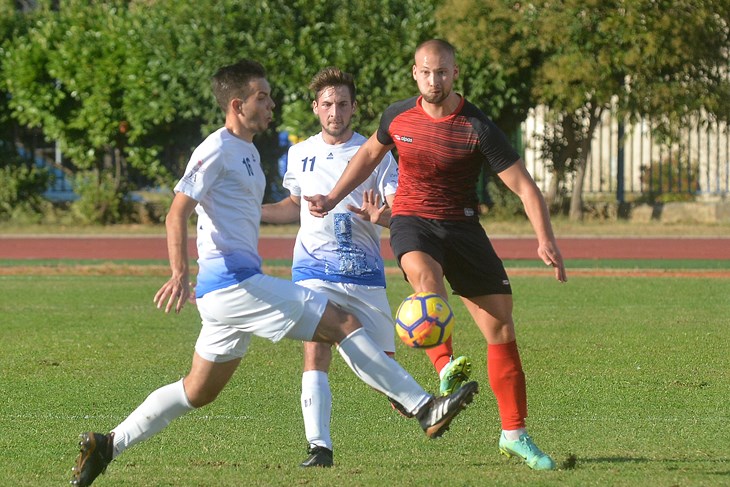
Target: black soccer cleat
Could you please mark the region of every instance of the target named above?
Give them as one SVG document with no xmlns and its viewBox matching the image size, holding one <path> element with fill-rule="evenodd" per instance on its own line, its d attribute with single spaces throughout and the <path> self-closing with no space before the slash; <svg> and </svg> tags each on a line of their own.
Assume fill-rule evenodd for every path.
<svg viewBox="0 0 730 487">
<path fill-rule="evenodd" d="M 308 449 L 309 456 L 299 465 L 302 467 L 322 467 L 327 468 L 333 466 L 333 451 L 323 446 L 310 445 Z"/>
<path fill-rule="evenodd" d="M 73 476 L 70 482 L 72 486 L 83 487 L 91 485 L 96 478 L 105 471 L 108 464 L 112 461 L 113 455 L 113 433 L 106 435 L 98 433 L 89 432 L 80 434 L 80 452 L 76 460 L 76 464 L 73 468 Z"/>
<path fill-rule="evenodd" d="M 404 406 L 395 400 L 389 397 L 389 401 L 393 410 L 397 411 L 400 415 L 406 418 L 413 418 L 414 414 L 406 410 Z"/>
<path fill-rule="evenodd" d="M 474 381 L 462 385 L 457 391 L 450 395 L 434 398 L 417 412 L 416 416 L 423 430 L 429 438 L 437 438 L 443 435 L 449 428 L 451 422 L 468 404 L 472 402 L 474 395 L 478 393 L 478 383 Z"/>
</svg>

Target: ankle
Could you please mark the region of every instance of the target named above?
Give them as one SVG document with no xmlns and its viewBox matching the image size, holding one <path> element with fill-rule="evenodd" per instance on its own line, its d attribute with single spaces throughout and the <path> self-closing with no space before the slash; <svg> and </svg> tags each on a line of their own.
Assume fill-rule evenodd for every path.
<svg viewBox="0 0 730 487">
<path fill-rule="evenodd" d="M 526 427 L 513 430 L 502 430 L 502 435 L 506 440 L 511 441 L 515 441 L 519 440 L 521 436 L 527 433 Z"/>
</svg>

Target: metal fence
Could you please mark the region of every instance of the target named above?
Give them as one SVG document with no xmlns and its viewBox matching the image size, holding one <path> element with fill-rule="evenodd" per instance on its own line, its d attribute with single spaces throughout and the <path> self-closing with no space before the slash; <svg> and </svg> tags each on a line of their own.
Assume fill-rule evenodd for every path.
<svg viewBox="0 0 730 487">
<path fill-rule="evenodd" d="M 649 123 L 644 120 L 632 125 L 625 125 L 619 121 L 614 112 L 606 112 L 594 134 L 584 184 L 584 196 L 629 201 L 639 199 L 652 200 L 659 198 L 682 200 L 700 199 L 707 200 L 724 200 L 730 198 L 730 139 L 727 123 L 710 123 L 701 119 L 682 129 L 680 139 L 668 144 L 652 134 Z M 544 133 L 546 114 L 545 108 L 531 111 L 527 119 L 522 125 L 524 158 L 528 168 L 543 191 L 547 189 L 551 176 L 548 163 L 542 158 L 538 136 Z M 565 181 L 567 191 L 572 188 L 573 181 Z"/>
</svg>

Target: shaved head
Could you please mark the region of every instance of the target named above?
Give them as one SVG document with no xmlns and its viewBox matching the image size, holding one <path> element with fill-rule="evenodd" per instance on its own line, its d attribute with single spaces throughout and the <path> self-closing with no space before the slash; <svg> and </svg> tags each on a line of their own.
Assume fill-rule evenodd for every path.
<svg viewBox="0 0 730 487">
<path fill-rule="evenodd" d="M 415 63 L 418 64 L 419 57 L 426 53 L 439 53 L 441 56 L 450 58 L 452 62 L 456 62 L 456 57 L 455 48 L 449 43 L 441 39 L 430 39 L 419 44 L 415 52 Z"/>
</svg>

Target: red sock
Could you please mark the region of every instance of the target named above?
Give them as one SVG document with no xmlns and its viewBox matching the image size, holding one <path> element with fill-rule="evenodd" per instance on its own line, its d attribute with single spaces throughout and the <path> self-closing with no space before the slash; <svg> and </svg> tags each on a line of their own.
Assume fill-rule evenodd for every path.
<svg viewBox="0 0 730 487">
<path fill-rule="evenodd" d="M 522 367 L 518 349 L 515 341 L 503 344 L 489 344 L 487 350 L 487 366 L 490 385 L 496 398 L 503 430 L 513 430 L 525 427 L 525 419 L 527 415 L 527 405 L 525 376 Z"/>
<path fill-rule="evenodd" d="M 442 344 L 425 350 L 427 354 L 434 366 L 437 372 L 440 372 L 443 368 L 450 360 L 450 359 L 453 354 L 452 338 L 451 336 Z"/>
</svg>

